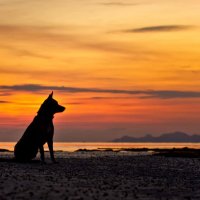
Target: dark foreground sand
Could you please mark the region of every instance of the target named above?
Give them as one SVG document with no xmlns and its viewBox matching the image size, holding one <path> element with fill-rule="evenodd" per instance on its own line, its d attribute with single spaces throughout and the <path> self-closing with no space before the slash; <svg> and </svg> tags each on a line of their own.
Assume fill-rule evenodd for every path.
<svg viewBox="0 0 200 200">
<path fill-rule="evenodd" d="M 200 160 L 197 158 L 169 158 L 158 156 L 140 156 L 120 155 L 116 153 L 116 155 L 94 156 L 71 156 L 58 159 L 59 164 L 52 164 L 48 158 L 46 166 L 38 162 L 30 163 L 26 164 L 10 162 L 0 162 L 0 200 L 15 199 L 56 199 L 54 200 L 71 199 L 77 200 L 86 199 L 118 199 L 123 200 L 129 199 L 131 200 L 136 199 L 149 200 L 160 199 L 164 200 L 183 199 L 187 200 L 192 199 L 200 199 Z"/>
</svg>

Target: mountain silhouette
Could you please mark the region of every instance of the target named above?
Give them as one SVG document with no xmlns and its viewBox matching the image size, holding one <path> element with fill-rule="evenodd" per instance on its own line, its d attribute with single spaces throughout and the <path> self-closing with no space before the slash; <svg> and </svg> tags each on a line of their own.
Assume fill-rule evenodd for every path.
<svg viewBox="0 0 200 200">
<path fill-rule="evenodd" d="M 169 133 L 161 134 L 160 136 L 156 137 L 153 136 L 149 134 L 143 137 L 135 138 L 137 137 L 124 136 L 120 138 L 116 139 L 115 139 L 111 142 L 154 142 L 152 143 L 161 142 L 172 142 L 177 143 L 181 142 L 185 143 L 196 142 L 200 142 L 200 135 L 190 135 L 186 133 L 182 132 L 172 132 L 174 133 Z"/>
</svg>

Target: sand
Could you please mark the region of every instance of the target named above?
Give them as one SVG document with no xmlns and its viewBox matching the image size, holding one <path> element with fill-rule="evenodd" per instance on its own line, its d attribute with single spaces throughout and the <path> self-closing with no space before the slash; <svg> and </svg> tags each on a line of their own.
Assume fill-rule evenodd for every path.
<svg viewBox="0 0 200 200">
<path fill-rule="evenodd" d="M 131 199 L 151 200 L 159 199 L 163 200 L 184 199 L 200 199 L 200 160 L 197 158 L 168 158 L 160 156 L 142 155 L 137 156 L 130 154 L 120 154 L 111 152 L 101 153 L 64 153 L 56 153 L 58 164 L 52 164 L 48 157 L 46 165 L 42 164 L 38 161 L 31 163 L 0 162 L 0 200 L 15 199 L 62 199 L 72 199 L 76 200 L 87 199 L 100 199 L 104 200 L 109 199 L 118 199 L 122 200 Z M 5 157 L 13 157 L 10 155 L 4 155 Z"/>
</svg>

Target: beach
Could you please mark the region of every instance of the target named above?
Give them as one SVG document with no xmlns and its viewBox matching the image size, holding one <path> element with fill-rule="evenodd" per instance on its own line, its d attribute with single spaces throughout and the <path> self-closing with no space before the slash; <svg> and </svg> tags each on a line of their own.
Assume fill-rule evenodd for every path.
<svg viewBox="0 0 200 200">
<path fill-rule="evenodd" d="M 17 163 L 12 160 L 12 153 L 3 156 L 9 160 L 1 160 L 0 165 L 0 200 L 15 199 L 72 199 L 76 200 L 87 199 L 139 199 L 143 200 L 160 199 L 164 200 L 183 199 L 200 199 L 200 162 L 199 158 L 185 158 L 144 155 L 125 154 L 114 152 L 74 152 L 70 153 L 60 152 L 56 152 L 58 164 L 52 164 L 46 151 L 47 157 L 46 164 L 41 164 L 38 158 L 31 163 Z"/>
</svg>

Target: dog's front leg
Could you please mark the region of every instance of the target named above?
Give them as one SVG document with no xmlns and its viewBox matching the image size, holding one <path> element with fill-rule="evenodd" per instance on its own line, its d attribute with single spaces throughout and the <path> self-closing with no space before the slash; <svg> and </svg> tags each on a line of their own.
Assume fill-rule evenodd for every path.
<svg viewBox="0 0 200 200">
<path fill-rule="evenodd" d="M 53 145 L 53 140 L 50 140 L 46 143 L 48 143 L 48 145 L 50 153 L 51 159 L 53 163 L 57 163 L 55 160 L 54 156 Z"/>
<path fill-rule="evenodd" d="M 42 163 L 45 163 L 44 150 L 44 148 L 42 144 L 39 148 L 40 150 L 40 156 Z"/>
</svg>

